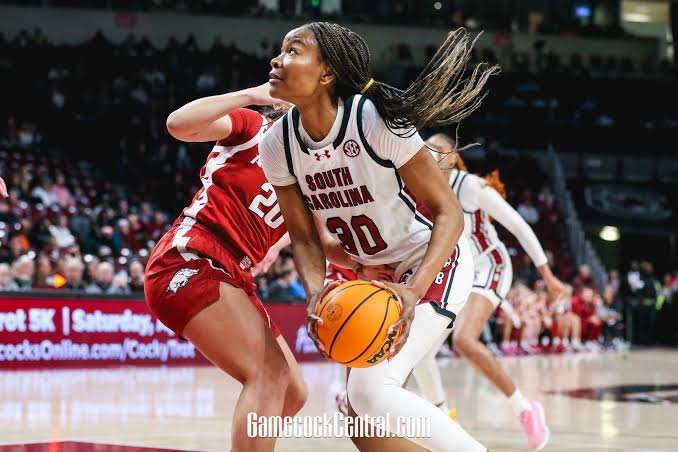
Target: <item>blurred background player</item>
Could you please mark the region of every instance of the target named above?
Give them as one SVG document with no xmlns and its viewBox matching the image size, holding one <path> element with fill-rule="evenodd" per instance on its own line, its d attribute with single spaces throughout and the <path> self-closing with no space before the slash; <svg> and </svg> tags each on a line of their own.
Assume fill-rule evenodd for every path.
<svg viewBox="0 0 678 452">
<path fill-rule="evenodd" d="M 512 269 L 510 257 L 504 244 L 500 241 L 492 223 L 492 219 L 499 222 L 517 238 L 544 279 L 552 299 L 557 299 L 563 294 L 563 285 L 552 273 L 545 254 L 536 236 L 528 224 L 504 199 L 505 191 L 496 171 L 484 179 L 467 172 L 463 162 L 458 154 L 455 140 L 444 134 L 437 134 L 428 139 L 427 144 L 458 198 L 464 211 L 465 223 L 465 235 L 470 238 L 474 257 L 475 276 L 469 301 L 461 312 L 454 331 L 454 344 L 457 351 L 504 393 L 518 418 L 527 436 L 530 447 L 540 449 L 548 442 L 549 434 L 541 404 L 527 399 L 504 371 L 487 348 L 479 339 L 483 327 L 499 304 L 504 301 L 512 283 Z M 425 397 L 447 411 L 443 386 L 435 360 L 437 349 L 433 349 L 414 370 L 414 375 Z M 541 315 L 541 310 L 536 308 L 534 321 L 529 324 L 531 328 L 536 329 L 536 317 Z"/>
</svg>

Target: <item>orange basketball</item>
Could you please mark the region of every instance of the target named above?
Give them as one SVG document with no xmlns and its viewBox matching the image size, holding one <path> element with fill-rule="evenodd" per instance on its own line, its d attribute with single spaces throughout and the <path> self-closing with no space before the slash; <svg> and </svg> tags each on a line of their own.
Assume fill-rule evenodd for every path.
<svg viewBox="0 0 678 452">
<path fill-rule="evenodd" d="M 399 331 L 393 332 L 389 337 L 387 333 L 390 326 L 397 321 L 400 315 L 400 306 L 389 291 L 377 287 L 367 281 L 351 281 L 340 285 L 326 295 L 316 309 L 316 314 L 323 320 L 323 324 L 317 327 L 318 336 L 324 347 L 327 354 L 335 361 L 350 367 L 370 367 L 380 362 L 387 357 L 387 353 L 391 345 L 398 337 Z"/>
</svg>

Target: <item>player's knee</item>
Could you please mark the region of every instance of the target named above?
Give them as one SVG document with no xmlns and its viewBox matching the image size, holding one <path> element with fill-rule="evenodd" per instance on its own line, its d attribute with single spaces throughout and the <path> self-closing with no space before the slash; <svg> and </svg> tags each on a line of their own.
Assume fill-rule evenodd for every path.
<svg viewBox="0 0 678 452">
<path fill-rule="evenodd" d="M 279 355 L 282 355 L 268 361 L 264 366 L 264 378 L 268 381 L 274 381 L 280 386 L 286 388 L 292 384 L 293 376 L 289 365 L 282 354 Z"/>
<path fill-rule="evenodd" d="M 308 388 L 303 378 L 299 377 L 297 378 L 293 378 L 287 389 L 285 400 L 285 404 L 282 416 L 293 416 L 299 412 L 302 409 L 306 402 L 308 397 Z"/>
<path fill-rule="evenodd" d="M 347 385 L 347 392 L 349 401 L 357 415 L 376 415 L 385 412 L 385 407 L 388 402 L 388 386 L 380 382 L 369 382 L 362 378 L 354 378 L 354 371 L 350 376 Z"/>
<path fill-rule="evenodd" d="M 250 360 L 242 371 L 242 375 L 239 379 L 243 385 L 252 384 L 265 388 L 272 387 L 281 388 L 283 393 L 290 384 L 292 380 L 292 374 L 287 362 L 282 354 L 269 354 L 262 360 Z"/>
<path fill-rule="evenodd" d="M 474 336 L 471 332 L 464 328 L 460 328 L 454 330 L 453 336 L 453 340 L 454 346 L 461 354 L 465 354 L 470 352 L 476 344 L 478 342 L 478 338 Z"/>
</svg>

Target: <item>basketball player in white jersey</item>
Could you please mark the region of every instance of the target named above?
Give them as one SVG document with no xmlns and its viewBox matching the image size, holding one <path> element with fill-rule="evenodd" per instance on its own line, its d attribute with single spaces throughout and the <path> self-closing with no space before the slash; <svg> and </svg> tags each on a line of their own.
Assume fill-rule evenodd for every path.
<svg viewBox="0 0 678 452">
<path fill-rule="evenodd" d="M 491 220 L 499 222 L 516 237 L 542 276 L 553 299 L 560 299 L 565 287 L 552 273 L 545 254 L 534 232 L 522 218 L 504 199 L 500 193 L 483 179 L 467 172 L 456 152 L 455 140 L 446 135 L 437 133 L 426 142 L 463 207 L 465 222 L 464 236 L 469 237 L 474 258 L 475 276 L 469 300 L 459 318 L 454 331 L 454 346 L 468 361 L 506 395 L 527 436 L 529 445 L 535 449 L 541 449 L 548 442 L 549 434 L 541 404 L 526 399 L 479 339 L 483 327 L 493 312 L 504 300 L 512 284 L 512 269 L 510 257 L 505 246 L 499 239 Z M 436 346 L 414 370 L 414 376 L 424 396 L 447 412 L 444 392 L 439 371 L 435 362 Z M 449 332 L 440 339 L 439 344 L 448 336 Z"/>
<path fill-rule="evenodd" d="M 472 281 L 472 258 L 469 244 L 462 238 L 463 216 L 457 201 L 416 130 L 427 124 L 443 124 L 462 119 L 479 105 L 478 95 L 494 69 L 477 68 L 469 81 L 459 83 L 457 93 L 443 89 L 460 77 L 469 55 L 468 38 L 461 32 L 451 34 L 419 81 L 403 92 L 373 80 L 369 74 L 369 51 L 364 40 L 349 30 L 336 24 L 312 23 L 288 32 L 279 55 L 271 61 L 271 95 L 296 105 L 265 135 L 261 145 L 262 168 L 275 189 L 291 239 L 296 265 L 309 297 L 309 333 L 322 351 L 316 332 L 315 306 L 324 293 L 325 257 L 313 218 L 342 244 L 345 257 L 327 256 L 330 260 L 349 269 L 354 261 L 364 265 L 391 265 L 400 284 L 381 282 L 382 286 L 396 294 L 402 305 L 402 318 L 388 333 L 402 332 L 389 349 L 389 358 L 372 367 L 351 369 L 347 382 L 348 400 L 359 415 L 424 416 L 431 420 L 431 438 L 411 438 L 407 446 L 382 439 L 351 438 L 360 450 L 411 450 L 417 446 L 436 451 L 482 451 L 487 450 L 434 405 L 402 387 L 413 367 L 422 359 L 465 304 Z M 420 211 L 408 189 L 427 210 L 432 222 Z"/>
</svg>

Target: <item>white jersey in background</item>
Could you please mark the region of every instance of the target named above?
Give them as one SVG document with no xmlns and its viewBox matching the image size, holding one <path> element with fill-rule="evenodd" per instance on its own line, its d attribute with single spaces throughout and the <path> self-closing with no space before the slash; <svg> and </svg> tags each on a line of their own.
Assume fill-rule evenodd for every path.
<svg viewBox="0 0 678 452">
<path fill-rule="evenodd" d="M 432 230 L 432 223 L 416 210 L 416 203 L 405 191 L 398 169 L 413 157 L 425 144 L 417 132 L 408 138 L 398 137 L 387 128 L 372 102 L 359 94 L 339 102 L 336 120 L 328 136 L 321 142 L 314 142 L 302 128 L 297 108 L 292 108 L 285 117 L 275 123 L 260 146 L 263 167 L 268 179 L 273 185 L 284 186 L 298 182 L 307 205 L 314 215 L 341 243 L 346 251 L 360 264 L 391 264 L 404 261 L 402 267 L 409 268 L 424 256 Z"/>
<path fill-rule="evenodd" d="M 510 256 L 505 246 L 501 241 L 492 223 L 492 219 L 497 221 L 514 235 L 533 262 L 538 267 L 547 263 L 547 258 L 534 232 L 522 218 L 503 198 L 496 190 L 488 186 L 482 178 L 464 171 L 453 169 L 450 176 L 450 185 L 457 196 L 463 209 L 465 222 L 464 235 L 469 238 L 474 258 L 474 267 L 475 273 L 472 291 L 480 294 L 492 302 L 496 308 L 506 296 L 512 283 L 512 268 Z"/>
</svg>

